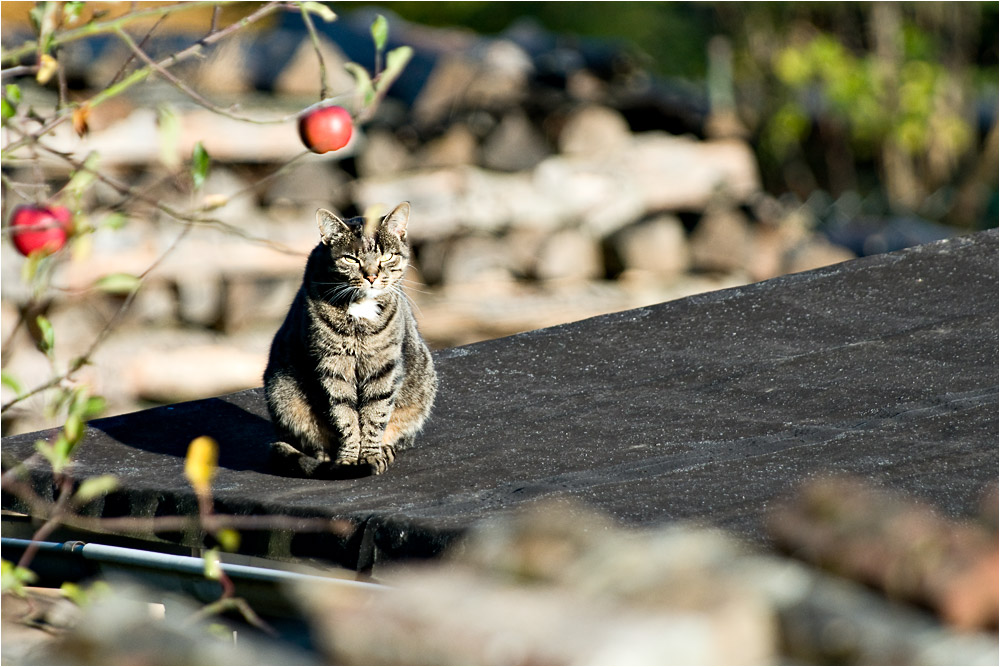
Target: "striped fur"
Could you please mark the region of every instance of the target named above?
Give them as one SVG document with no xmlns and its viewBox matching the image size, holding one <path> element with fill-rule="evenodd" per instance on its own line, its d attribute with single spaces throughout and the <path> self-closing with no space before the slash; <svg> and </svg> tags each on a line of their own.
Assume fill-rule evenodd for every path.
<svg viewBox="0 0 1000 667">
<path fill-rule="evenodd" d="M 428 417 L 436 392 L 437 380 L 429 350 L 421 338 L 401 282 L 410 256 L 405 234 L 410 205 L 403 202 L 378 223 L 359 217 L 344 221 L 322 208 L 316 213 L 322 239 L 308 258 L 304 279 L 285 320 L 273 340 L 264 379 L 266 399 L 278 440 L 272 444 L 272 455 L 285 469 L 309 476 L 326 476 L 367 465 L 376 475 L 385 471 L 399 450 L 411 444 Z"/>
</svg>

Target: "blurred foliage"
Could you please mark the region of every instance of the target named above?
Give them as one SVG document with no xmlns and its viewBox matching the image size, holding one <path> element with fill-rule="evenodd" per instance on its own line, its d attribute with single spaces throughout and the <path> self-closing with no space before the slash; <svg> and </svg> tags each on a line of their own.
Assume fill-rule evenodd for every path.
<svg viewBox="0 0 1000 667">
<path fill-rule="evenodd" d="M 708 44 L 721 36 L 732 49 L 732 92 L 737 114 L 757 150 L 766 187 L 774 193 L 792 192 L 804 200 L 821 190 L 834 199 L 848 193 L 871 203 L 875 215 L 912 214 L 965 227 L 996 226 L 997 3 L 763 3 L 523 2 L 518 3 L 404 2 L 381 3 L 407 20 L 429 25 L 462 27 L 486 34 L 502 32 L 520 20 L 531 19 L 557 34 L 623 39 L 637 48 L 641 64 L 660 76 L 701 82 L 712 78 Z"/>
<path fill-rule="evenodd" d="M 705 43 L 718 30 L 714 7 L 709 3 L 621 2 L 576 2 L 569 4 L 562 2 L 440 2 L 400 1 L 379 3 L 408 20 L 427 25 L 462 27 L 488 34 L 501 32 L 519 20 L 529 18 L 555 33 L 585 37 L 621 39 L 632 43 L 648 57 L 647 65 L 660 74 L 690 78 L 705 77 L 707 66 Z"/>
</svg>

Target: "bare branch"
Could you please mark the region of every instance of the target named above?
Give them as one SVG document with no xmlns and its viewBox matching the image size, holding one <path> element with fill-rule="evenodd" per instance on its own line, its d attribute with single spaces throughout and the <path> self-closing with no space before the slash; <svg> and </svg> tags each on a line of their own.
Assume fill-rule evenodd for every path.
<svg viewBox="0 0 1000 667">
<path fill-rule="evenodd" d="M 300 4 L 299 8 L 305 24 L 309 33 L 319 64 L 320 88 L 320 101 L 329 98 L 329 93 L 327 83 L 327 73 L 325 61 L 322 54 L 318 35 L 308 10 Z"/>
</svg>

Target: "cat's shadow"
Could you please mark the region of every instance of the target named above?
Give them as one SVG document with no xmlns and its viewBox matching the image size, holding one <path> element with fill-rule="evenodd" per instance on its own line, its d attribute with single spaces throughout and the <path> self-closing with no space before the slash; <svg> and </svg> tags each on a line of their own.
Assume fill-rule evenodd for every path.
<svg viewBox="0 0 1000 667">
<path fill-rule="evenodd" d="M 141 419 L 135 414 L 112 417 L 92 421 L 89 425 L 116 441 L 130 447 L 155 454 L 185 458 L 190 441 L 200 436 L 209 436 L 219 443 L 219 467 L 236 471 L 252 471 L 268 475 L 286 477 L 305 477 L 272 459 L 270 443 L 274 440 L 273 426 L 269 420 L 224 398 L 211 398 L 184 404 L 163 406 L 143 411 Z M 354 479 L 371 475 L 370 466 L 330 466 L 318 468 L 313 478 L 328 480 Z"/>
</svg>

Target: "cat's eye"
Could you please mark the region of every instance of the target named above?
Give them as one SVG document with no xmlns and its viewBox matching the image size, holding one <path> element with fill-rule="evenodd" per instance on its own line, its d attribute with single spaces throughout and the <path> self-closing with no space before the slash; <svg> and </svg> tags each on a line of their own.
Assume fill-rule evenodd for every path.
<svg viewBox="0 0 1000 667">
<path fill-rule="evenodd" d="M 360 264 L 360 260 L 353 256 L 345 255 L 341 257 L 342 260 L 352 264 Z"/>
<path fill-rule="evenodd" d="M 391 260 L 395 255 L 396 254 L 390 251 L 385 253 L 380 257 L 380 261 L 383 262 L 387 262 Z"/>
</svg>

